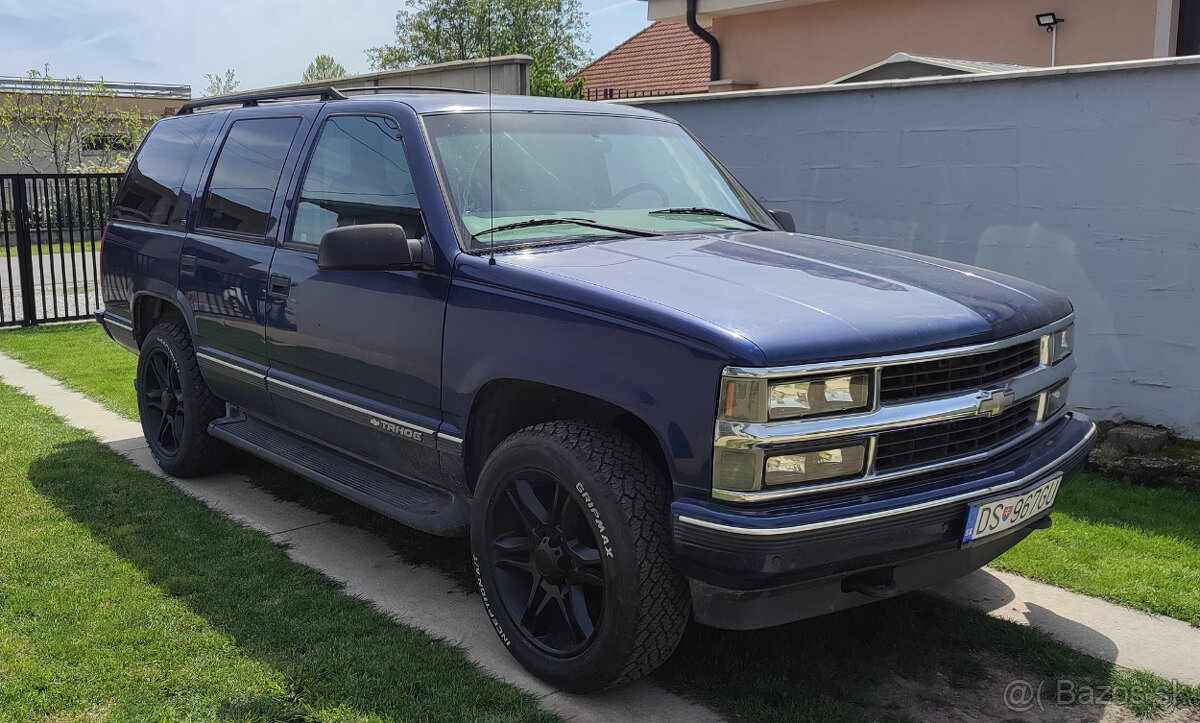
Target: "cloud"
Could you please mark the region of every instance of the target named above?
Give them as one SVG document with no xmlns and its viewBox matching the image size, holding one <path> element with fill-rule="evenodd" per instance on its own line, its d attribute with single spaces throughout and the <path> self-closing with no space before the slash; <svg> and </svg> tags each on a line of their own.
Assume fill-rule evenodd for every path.
<svg viewBox="0 0 1200 723">
<path fill-rule="evenodd" d="M 352 12 L 330 12 L 330 5 L 311 1 L 257 0 L 253 2 L 206 0 L 200 13 L 192 3 L 162 2 L 147 13 L 145 3 L 131 0 L 109 0 L 102 4 L 40 0 L 36 2 L 0 1 L 0 47 L 5 47 L 0 75 L 18 75 L 49 62 L 56 74 L 132 81 L 192 84 L 194 92 L 205 86 L 204 74 L 234 69 L 244 89 L 298 81 L 308 63 L 319 53 L 331 54 L 349 70 L 361 72 L 368 70 L 364 50 L 391 40 L 398 0 L 358 0 Z"/>
<path fill-rule="evenodd" d="M 623 0 L 600 8 L 589 13 L 589 18 L 606 14 L 628 8 L 640 5 L 644 0 Z"/>
<path fill-rule="evenodd" d="M 242 90 L 298 81 L 309 62 L 319 53 L 330 54 L 352 73 L 369 71 L 365 50 L 394 40 L 395 14 L 405 0 L 357 0 L 351 11 L 313 0 L 206 0 L 201 4 L 165 1 L 155 4 L 150 11 L 143 0 L 106 0 L 102 4 L 73 0 L 0 0 L 0 75 L 20 76 L 49 62 L 53 74 L 119 81 L 190 84 L 196 94 L 207 84 L 203 75 L 234 69 Z M 584 9 L 591 19 L 592 51 L 599 54 L 648 25 L 641 0 L 584 0 Z"/>
</svg>

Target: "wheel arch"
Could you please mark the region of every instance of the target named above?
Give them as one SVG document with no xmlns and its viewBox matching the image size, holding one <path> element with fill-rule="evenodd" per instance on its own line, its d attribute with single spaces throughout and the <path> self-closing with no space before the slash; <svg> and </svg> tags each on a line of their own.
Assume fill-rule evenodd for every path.
<svg viewBox="0 0 1200 723">
<path fill-rule="evenodd" d="M 185 297 L 178 291 L 173 298 L 153 291 L 141 291 L 134 295 L 131 305 L 134 338 L 139 349 L 150 330 L 156 325 L 164 321 L 178 321 L 185 325 L 190 336 L 195 339 L 194 317 L 191 313 Z"/>
<path fill-rule="evenodd" d="M 666 481 L 671 482 L 672 477 L 663 441 L 648 423 L 636 414 L 617 404 L 587 394 L 539 382 L 507 378 L 489 381 L 477 392 L 473 400 L 463 446 L 463 461 L 467 484 L 473 492 L 484 463 L 492 451 L 506 438 L 518 430 L 540 423 L 566 419 L 584 419 L 615 429 L 630 436 L 649 456 Z"/>
</svg>

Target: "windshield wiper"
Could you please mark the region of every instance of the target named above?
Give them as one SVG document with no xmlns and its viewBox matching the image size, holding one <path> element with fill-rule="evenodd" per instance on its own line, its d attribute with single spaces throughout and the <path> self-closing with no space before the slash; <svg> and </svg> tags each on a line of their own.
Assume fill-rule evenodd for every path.
<svg viewBox="0 0 1200 723">
<path fill-rule="evenodd" d="M 544 218 L 534 218 L 523 221 L 499 225 L 473 234 L 477 238 L 483 235 L 495 233 L 509 230 L 549 225 L 569 224 L 611 231 L 634 236 L 647 237 L 659 235 L 650 231 L 598 223 L 589 219 L 569 217 L 546 217 Z"/>
<path fill-rule="evenodd" d="M 766 226 L 719 209 L 699 207 L 681 207 L 677 208 L 668 208 L 648 212 L 648 215 L 702 215 L 723 217 L 749 226 L 761 230 L 775 230 Z"/>
</svg>

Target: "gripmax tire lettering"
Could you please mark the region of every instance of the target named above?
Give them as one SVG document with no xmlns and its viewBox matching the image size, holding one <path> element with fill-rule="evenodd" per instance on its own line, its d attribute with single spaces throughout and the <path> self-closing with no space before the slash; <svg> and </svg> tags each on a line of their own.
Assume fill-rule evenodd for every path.
<svg viewBox="0 0 1200 723">
<path fill-rule="evenodd" d="M 498 636 L 518 662 L 539 677 L 564 690 L 583 692 L 599 690 L 639 678 L 659 667 L 675 650 L 690 616 L 686 582 L 674 566 L 669 529 L 669 485 L 645 451 L 629 436 L 591 421 L 567 420 L 537 424 L 514 433 L 495 448 L 481 471 L 473 504 L 471 533 L 474 568 L 485 611 Z M 560 647 L 546 641 L 554 637 L 554 615 L 541 619 L 541 609 L 530 618 L 531 604 L 522 605 L 521 570 L 527 570 L 535 589 L 543 581 L 561 593 L 554 601 L 565 601 L 585 586 L 571 582 L 590 576 L 603 578 L 599 593 L 589 587 L 588 616 L 593 625 L 585 642 Z M 551 521 L 521 543 L 512 543 L 510 504 L 517 496 L 532 494 L 526 479 L 538 479 L 540 500 L 531 504 Z M 575 568 L 575 562 L 550 556 L 556 544 L 566 548 L 574 544 L 591 551 L 585 567 Z M 529 553 L 534 562 L 513 564 L 513 552 L 529 549 L 541 537 L 536 550 Z M 563 602 L 563 624 L 571 628 L 570 604 Z M 568 543 L 568 536 L 585 542 Z"/>
<path fill-rule="evenodd" d="M 178 477 L 189 477 L 205 474 L 221 468 L 228 461 L 229 447 L 207 433 L 208 423 L 225 415 L 225 404 L 211 392 L 201 373 L 188 330 L 182 323 L 170 322 L 156 325 L 145 338 L 140 351 L 135 384 L 140 418 L 151 456 L 165 473 Z M 162 420 L 169 409 L 175 422 L 166 434 Z"/>
</svg>

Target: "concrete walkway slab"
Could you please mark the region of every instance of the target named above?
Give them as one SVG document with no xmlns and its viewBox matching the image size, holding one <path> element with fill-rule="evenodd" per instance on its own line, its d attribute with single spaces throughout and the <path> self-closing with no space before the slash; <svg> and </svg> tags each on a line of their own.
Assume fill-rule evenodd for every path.
<svg viewBox="0 0 1200 723">
<path fill-rule="evenodd" d="M 604 723 L 654 718 L 657 723 L 708 723 L 722 720 L 714 711 L 643 681 L 602 693 L 584 696 L 559 691 L 530 675 L 513 660 L 494 633 L 476 596 L 433 568 L 408 564 L 399 558 L 383 540 L 366 531 L 341 524 L 297 504 L 275 499 L 240 475 L 218 474 L 187 480 L 165 477 L 182 491 L 284 545 L 293 560 L 316 569 L 345 585 L 346 592 L 367 600 L 394 619 L 459 646 L 473 663 L 492 675 L 536 696 L 543 708 L 570 720 Z M 163 476 L 142 440 L 140 424 L 126 420 L 83 395 L 64 388 L 59 382 L 0 352 L 0 381 L 17 388 L 65 419 L 68 424 L 94 433 L 100 440 L 144 470 Z"/>
<path fill-rule="evenodd" d="M 1190 685 L 1200 685 L 1200 630 L 1182 621 L 1127 608 L 1099 599 L 994 569 L 985 568 L 930 590 L 935 593 L 962 604 L 980 609 L 995 617 L 1033 626 L 1046 631 L 1059 640 L 1094 657 L 1127 668 L 1144 670 Z"/>
</svg>

